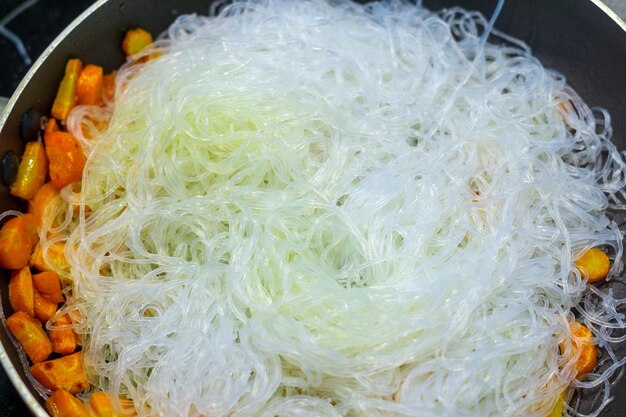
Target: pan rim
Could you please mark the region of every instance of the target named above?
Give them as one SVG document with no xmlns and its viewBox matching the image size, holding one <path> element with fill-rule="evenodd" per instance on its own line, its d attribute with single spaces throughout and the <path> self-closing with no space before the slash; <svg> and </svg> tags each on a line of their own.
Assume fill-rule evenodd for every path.
<svg viewBox="0 0 626 417">
<path fill-rule="evenodd" d="M 0 132 L 2 131 L 16 102 L 17 102 L 25 88 L 44 63 L 61 42 L 90 16 L 111 0 L 98 0 L 83 12 L 73 21 L 57 36 L 37 59 L 22 80 L 10 98 L 4 109 L 0 114 Z M 33 394 L 25 382 L 21 377 L 8 354 L 3 343 L 0 343 L 0 364 L 23 401 L 33 416 L 38 417 L 49 417 L 48 413 L 39 401 Z M 601 0 L 588 0 L 596 6 L 612 20 L 626 33 L 626 22 L 615 13 L 612 9 Z"/>
</svg>

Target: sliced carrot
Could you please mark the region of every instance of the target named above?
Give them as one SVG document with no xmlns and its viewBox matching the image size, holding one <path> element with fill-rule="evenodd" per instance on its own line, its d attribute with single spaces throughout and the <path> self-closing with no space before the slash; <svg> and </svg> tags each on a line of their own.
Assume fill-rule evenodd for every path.
<svg viewBox="0 0 626 417">
<path fill-rule="evenodd" d="M 32 276 L 34 288 L 40 293 L 42 297 L 51 302 L 56 303 L 60 303 L 65 301 L 61 286 L 61 282 L 55 271 L 45 271 Z"/>
<path fill-rule="evenodd" d="M 77 398 L 64 389 L 58 389 L 46 401 L 46 407 L 52 417 L 89 417 L 91 416 L 87 408 L 82 401 Z"/>
<path fill-rule="evenodd" d="M 96 131 L 103 132 L 108 126 L 108 122 L 104 120 L 95 119 L 89 118 L 91 117 L 86 117 L 83 122 L 81 126 L 83 135 L 85 138 L 90 139 L 93 137 L 92 133 L 94 127 Z M 87 125 L 89 121 L 92 126 Z"/>
<path fill-rule="evenodd" d="M 103 99 L 108 102 L 114 98 L 115 92 L 115 83 L 116 71 L 111 73 L 107 74 L 103 77 Z"/>
<path fill-rule="evenodd" d="M 134 407 L 130 401 L 120 398 L 120 402 L 124 411 L 118 412 L 112 403 L 108 394 L 104 392 L 93 392 L 90 397 L 90 405 L 99 417 L 113 417 L 120 416 L 133 417 L 137 415 L 133 411 Z"/>
<path fill-rule="evenodd" d="M 603 280 L 607 276 L 610 269 L 610 261 L 606 253 L 599 249 L 595 248 L 591 248 L 580 257 L 575 263 L 577 267 L 583 275 L 591 283 Z"/>
<path fill-rule="evenodd" d="M 60 130 L 56 119 L 52 117 L 47 122 L 44 129 L 44 136 L 52 132 Z"/>
<path fill-rule="evenodd" d="M 33 375 L 42 385 L 52 390 L 64 389 L 73 394 L 80 393 L 88 387 L 89 383 L 84 371 L 82 364 L 82 351 L 63 357 L 35 364 L 30 368 Z"/>
<path fill-rule="evenodd" d="M 71 325 L 71 320 L 69 315 L 65 314 L 54 321 L 52 325 L 54 327 L 50 331 L 50 337 L 52 345 L 52 351 L 64 355 L 72 353 L 76 350 L 77 345 L 76 334 L 72 328 L 64 328 L 54 329 L 55 326 Z"/>
<path fill-rule="evenodd" d="M 8 317 L 6 321 L 9 328 L 24 350 L 33 363 L 38 363 L 46 360 L 50 355 L 52 351 L 52 345 L 40 322 L 22 311 L 19 311 Z"/>
<path fill-rule="evenodd" d="M 99 105 L 102 103 L 103 91 L 103 71 L 102 67 L 96 65 L 88 64 L 80 73 L 77 83 L 77 91 L 76 89 L 78 104 L 85 105 Z"/>
<path fill-rule="evenodd" d="M 82 62 L 78 59 L 70 59 L 66 65 L 65 74 L 61 82 L 55 99 L 52 107 L 51 114 L 54 118 L 60 120 L 64 125 L 70 112 L 76 105 L 76 88 L 79 75 L 82 70 Z"/>
<path fill-rule="evenodd" d="M 577 322 L 570 322 L 570 333 L 572 341 L 572 346 L 571 353 L 572 357 L 578 356 L 575 367 L 576 371 L 576 377 L 580 379 L 582 377 L 586 374 L 594 370 L 597 364 L 598 349 L 592 340 L 593 334 L 585 325 Z M 560 344 L 561 353 L 565 351 L 565 341 Z"/>
<path fill-rule="evenodd" d="M 43 250 L 40 242 L 35 247 L 28 261 L 30 266 L 40 271 L 53 271 L 53 269 L 48 266 L 43 257 Z"/>
<path fill-rule="evenodd" d="M 34 314 L 34 293 L 33 282 L 30 270 L 27 265 L 19 270 L 12 271 L 11 277 L 9 283 L 9 301 L 14 311 L 20 311 L 25 313 L 32 317 Z"/>
<path fill-rule="evenodd" d="M 55 271 L 53 272 L 62 271 L 69 272 L 70 266 L 65 257 L 65 243 L 61 242 L 55 242 L 48 247 L 47 254 L 47 258 L 44 258 L 43 248 L 42 248 L 41 244 L 37 244 L 30 258 L 30 265 L 34 268 L 40 271 Z M 60 280 L 64 277 L 59 276 Z"/>
<path fill-rule="evenodd" d="M 30 237 L 31 244 L 33 248 L 37 244 L 39 240 L 38 227 L 35 218 L 32 214 L 26 213 L 17 217 L 23 224 Z"/>
<path fill-rule="evenodd" d="M 36 225 L 40 228 L 43 222 L 44 216 L 47 208 L 55 198 L 59 196 L 59 191 L 51 182 L 47 182 L 38 190 L 33 199 L 30 200 L 28 206 L 28 212 L 33 215 Z"/>
<path fill-rule="evenodd" d="M 43 323 L 45 323 L 53 317 L 56 313 L 58 308 L 58 304 L 54 302 L 49 301 L 42 296 L 37 290 L 34 290 L 34 316 L 38 319 Z"/>
<path fill-rule="evenodd" d="M 15 196 L 27 200 L 33 198 L 38 190 L 43 186 L 48 172 L 48 162 L 43 144 L 38 141 L 33 141 L 27 143 L 19 165 L 16 179 L 10 189 L 10 193 Z"/>
<path fill-rule="evenodd" d="M 0 266 L 6 269 L 20 269 L 26 265 L 31 254 L 34 244 L 33 240 L 36 235 L 34 225 L 34 218 L 30 217 L 25 219 L 21 215 L 13 218 L 6 222 L 0 230 Z M 29 219 L 33 221 L 33 225 L 29 223 Z"/>
<path fill-rule="evenodd" d="M 153 42 L 153 38 L 151 34 L 145 30 L 140 28 L 132 29 L 127 32 L 122 43 L 122 48 L 126 55 L 129 56 L 136 54 L 144 49 Z"/>
<path fill-rule="evenodd" d="M 71 133 L 58 131 L 59 132 L 53 132 L 45 136 L 45 142 L 46 152 L 49 162 L 49 171 L 51 182 L 57 189 L 61 189 L 67 185 L 81 180 L 86 158 L 80 145 Z"/>
</svg>

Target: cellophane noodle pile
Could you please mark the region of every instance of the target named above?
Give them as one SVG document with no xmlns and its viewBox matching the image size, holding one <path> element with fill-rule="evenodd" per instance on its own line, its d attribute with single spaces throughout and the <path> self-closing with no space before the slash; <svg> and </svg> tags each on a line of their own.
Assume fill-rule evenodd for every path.
<svg viewBox="0 0 626 417">
<path fill-rule="evenodd" d="M 543 67 L 525 44 L 494 30 L 485 45 L 487 22 L 483 15 L 454 8 L 435 13 L 401 0 L 361 5 L 346 2 L 259 0 L 214 6 L 211 17 L 182 15 L 151 47 L 127 62 L 117 74 L 115 99 L 104 108 L 80 106 L 72 112 L 68 125 L 89 156 L 81 184 L 62 190 L 66 204 L 47 212 L 44 246 L 63 240 L 71 267 L 72 295 L 63 309 L 76 319 L 93 386 L 132 399 L 140 416 L 546 416 L 568 385 L 596 392 L 595 415 L 609 402 L 611 382 L 624 362 L 612 347 L 623 339 L 624 303 L 609 287 L 589 286 L 573 263 L 590 246 L 608 249 L 613 261 L 609 282 L 620 279 L 623 235 L 605 211 L 624 209 L 625 161 L 612 143 L 609 115 L 603 109 L 590 109 L 558 73 Z M 599 369 L 582 381 L 575 380 L 575 339 L 570 337 L 568 323 L 577 319 L 591 328 L 602 351 Z"/>
</svg>

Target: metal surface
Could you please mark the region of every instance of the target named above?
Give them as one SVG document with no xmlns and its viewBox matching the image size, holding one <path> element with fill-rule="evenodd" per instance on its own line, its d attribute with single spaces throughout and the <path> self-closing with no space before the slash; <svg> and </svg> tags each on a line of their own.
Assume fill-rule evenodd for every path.
<svg viewBox="0 0 626 417">
<path fill-rule="evenodd" d="M 602 106 L 608 109 L 613 117 L 615 141 L 621 149 L 626 149 L 626 27 L 615 15 L 610 16 L 606 7 L 598 0 L 508 0 L 496 25 L 498 29 L 525 40 L 544 64 L 564 74 L 570 83 L 589 104 Z M 139 25 L 155 33 L 163 31 L 179 13 L 207 13 L 210 0 L 99 0 L 84 13 L 58 37 L 42 55 L 26 76 L 9 102 L 6 113 L 0 119 L 0 155 L 10 148 L 21 154 L 23 147 L 18 136 L 18 122 L 24 111 L 31 107 L 38 108 L 43 114 L 47 114 L 68 58 L 79 57 L 84 61 L 99 64 L 110 70 L 120 65 L 123 59 L 119 46 L 125 30 Z M 23 380 L 24 374 L 15 349 L 9 342 L 5 329 L 0 326 L 0 360 L 9 377 L 29 406 L 34 415 L 43 417 L 47 415 L 36 394 Z M 469 9 L 477 9 L 490 16 L 497 0 L 424 0 L 424 4 L 432 10 L 457 5 Z M 623 380 L 613 393 L 616 400 L 602 413 L 602 417 L 623 417 L 626 413 L 626 384 Z M 10 196 L 6 187 L 0 185 L 0 211 L 15 208 L 23 208 L 23 204 Z M 8 310 L 7 279 L 0 279 L 0 295 L 3 309 Z"/>
</svg>

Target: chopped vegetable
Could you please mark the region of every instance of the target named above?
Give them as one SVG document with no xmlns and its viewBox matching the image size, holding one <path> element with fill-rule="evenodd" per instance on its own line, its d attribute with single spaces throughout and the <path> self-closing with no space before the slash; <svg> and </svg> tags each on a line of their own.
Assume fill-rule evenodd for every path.
<svg viewBox="0 0 626 417">
<path fill-rule="evenodd" d="M 28 200 L 34 197 L 38 190 L 42 187 L 45 182 L 48 170 L 48 161 L 46 156 L 46 152 L 42 143 L 38 141 L 27 142 L 18 170 L 17 176 L 15 182 L 11 185 L 10 193 L 25 200 Z"/>
<path fill-rule="evenodd" d="M 52 351 L 51 343 L 40 322 L 22 311 L 18 311 L 11 316 L 7 318 L 6 322 L 11 332 L 18 341 L 32 362 L 36 364 L 46 360 L 50 355 Z"/>
<path fill-rule="evenodd" d="M 60 130 L 58 126 L 58 124 L 55 118 L 50 118 L 47 122 L 44 129 L 44 136 L 52 132 Z"/>
<path fill-rule="evenodd" d="M 71 133 L 58 131 L 45 135 L 45 147 L 49 162 L 49 171 L 51 182 L 57 189 L 61 189 L 67 185 L 81 180 L 86 158 L 80 145 Z"/>
<path fill-rule="evenodd" d="M 123 416 L 132 417 L 137 415 L 133 412 L 133 408 L 131 402 L 127 400 L 119 399 L 124 409 L 124 413 L 118 413 L 111 402 L 108 394 L 103 392 L 95 392 L 91 394 L 90 401 L 91 408 L 95 411 L 98 417 L 108 417 Z"/>
<path fill-rule="evenodd" d="M 103 98 L 103 70 L 100 66 L 89 64 L 80 73 L 77 84 L 77 96 L 78 104 L 83 105 L 98 105 L 102 104 Z"/>
<path fill-rule="evenodd" d="M 6 269 L 20 269 L 27 264 L 33 247 L 36 242 L 36 228 L 34 222 L 34 218 L 30 215 L 22 215 L 13 218 L 6 222 L 0 230 L 0 266 Z"/>
<path fill-rule="evenodd" d="M 26 230 L 30 238 L 31 244 L 33 248 L 36 246 L 39 241 L 39 234 L 37 225 L 35 219 L 33 215 L 28 213 L 24 213 L 17 217 L 19 221 L 23 223 Z"/>
<path fill-rule="evenodd" d="M 76 335 L 73 329 L 69 328 L 63 328 L 55 329 L 54 327 L 72 324 L 69 315 L 65 314 L 55 320 L 52 324 L 53 328 L 50 332 L 50 337 L 52 344 L 52 348 L 53 352 L 65 355 L 72 353 L 76 350 L 77 343 L 76 339 Z"/>
<path fill-rule="evenodd" d="M 19 270 L 12 271 L 11 277 L 9 283 L 9 300 L 12 307 L 15 312 L 20 311 L 25 313 L 32 317 L 34 314 L 34 292 L 33 283 L 29 267 L 25 266 Z"/>
<path fill-rule="evenodd" d="M 591 248 L 575 261 L 577 267 L 583 275 L 591 283 L 603 280 L 607 276 L 610 269 L 610 261 L 606 253 L 599 249 L 595 248 Z"/>
<path fill-rule="evenodd" d="M 571 356 L 577 356 L 576 368 L 576 377 L 579 379 L 589 372 L 593 371 L 597 364 L 597 359 L 598 351 L 596 345 L 592 342 L 593 333 L 584 325 L 577 322 L 570 322 L 570 332 L 572 343 Z M 560 345 L 561 352 L 565 352 L 565 345 L 563 341 Z"/>
<path fill-rule="evenodd" d="M 46 209 L 55 198 L 59 196 L 59 191 L 51 182 L 47 182 L 38 190 L 33 199 L 30 200 L 28 206 L 28 213 L 32 214 L 34 218 L 37 227 L 41 227 L 44 215 Z"/>
<path fill-rule="evenodd" d="M 64 125 L 70 112 L 76 106 L 76 88 L 79 75 L 82 70 L 82 62 L 78 59 L 70 59 L 66 65 L 65 74 L 61 82 L 54 101 L 51 112 L 52 116 L 60 120 Z"/>
<path fill-rule="evenodd" d="M 70 267 L 65 257 L 65 244 L 62 242 L 55 242 L 49 246 L 47 253 L 48 262 L 43 255 L 43 249 L 39 243 L 34 250 L 30 259 L 30 265 L 40 271 L 55 271 L 59 270 L 64 271 L 69 271 Z M 60 280 L 64 277 L 59 276 Z"/>
<path fill-rule="evenodd" d="M 60 279 L 55 271 L 45 271 L 32 276 L 34 288 L 40 293 L 42 297 L 51 302 L 58 303 L 66 301 L 62 292 Z"/>
<path fill-rule="evenodd" d="M 82 353 L 78 352 L 73 354 L 59 358 L 35 364 L 30 368 L 33 375 L 42 385 L 52 390 L 64 389 L 73 394 L 80 393 L 89 386 L 89 383 L 83 369 L 82 362 Z"/>
<path fill-rule="evenodd" d="M 83 402 L 64 389 L 59 389 L 52 394 L 46 401 L 46 407 L 52 417 L 92 417 L 87 408 L 83 403 Z"/>
<path fill-rule="evenodd" d="M 53 317 L 56 313 L 58 307 L 58 303 L 49 301 L 42 296 L 37 290 L 34 290 L 34 314 L 36 318 L 45 323 Z"/>
<path fill-rule="evenodd" d="M 153 38 L 151 34 L 143 29 L 139 28 L 135 29 L 132 29 L 127 32 L 124 39 L 122 43 L 122 48 L 124 52 L 128 56 L 133 55 L 141 51 L 153 42 Z"/>
</svg>

